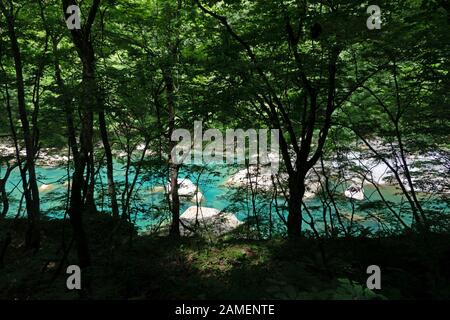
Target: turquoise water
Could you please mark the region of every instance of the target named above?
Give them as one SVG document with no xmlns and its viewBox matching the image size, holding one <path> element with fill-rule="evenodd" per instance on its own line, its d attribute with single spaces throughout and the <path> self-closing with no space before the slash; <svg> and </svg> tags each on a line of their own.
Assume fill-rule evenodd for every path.
<svg viewBox="0 0 450 320">
<path fill-rule="evenodd" d="M 244 167 L 230 167 L 224 166 L 207 167 L 199 172 L 199 167 L 187 167 L 180 171 L 180 179 L 186 178 L 199 185 L 199 191 L 203 192 L 204 200 L 200 205 L 228 212 L 233 212 L 240 220 L 244 221 L 254 216 L 252 197 L 250 192 L 227 187 L 224 184 L 228 177 Z M 163 221 L 169 219 L 165 197 L 162 188 L 165 174 L 154 171 L 142 171 L 135 188 L 136 193 L 132 203 L 132 219 L 140 230 L 147 229 L 159 224 Z M 369 228 L 373 230 L 382 230 L 387 225 L 392 229 L 399 227 L 399 222 L 392 221 L 392 215 L 385 204 L 381 203 L 381 197 L 373 186 L 364 186 L 364 192 L 367 199 L 360 201 L 352 201 L 342 196 L 346 186 L 342 185 L 335 188 L 336 204 L 341 214 L 349 218 L 343 221 L 348 226 L 352 211 L 354 219 L 353 225 L 362 228 Z M 38 185 L 41 189 L 41 209 L 43 214 L 51 219 L 55 218 L 59 219 L 64 216 L 67 194 L 67 168 L 59 167 L 37 167 Z M 260 196 L 255 201 L 255 208 L 259 216 L 266 220 L 271 216 L 272 224 L 283 232 L 284 226 L 276 211 L 276 207 L 281 216 L 286 217 L 286 203 L 281 197 L 276 201 Z M 384 186 L 379 188 L 385 199 L 390 202 L 395 210 L 400 213 L 406 223 L 411 223 L 411 216 L 404 198 L 396 187 Z M 19 173 L 17 169 L 12 172 L 6 188 L 10 196 L 10 204 L 9 217 L 18 215 L 19 205 L 22 187 Z M 109 212 L 107 189 L 106 171 L 101 169 L 96 177 L 96 191 L 97 207 L 100 211 Z M 321 197 L 317 196 L 312 199 L 306 200 L 305 203 L 314 219 L 316 228 L 320 230 L 324 228 L 324 207 Z M 434 198 L 428 199 L 428 195 L 422 195 L 424 206 L 433 210 L 448 213 L 448 208 L 445 202 L 441 202 Z M 115 180 L 120 193 L 125 182 L 125 167 L 119 163 L 115 163 Z M 191 206 L 196 205 L 195 201 L 181 197 L 181 213 Z M 330 211 L 325 211 L 326 219 L 330 219 Z M 135 175 L 133 171 L 128 175 L 131 181 Z M 305 219 L 308 223 L 311 219 L 305 213 Z M 24 215 L 24 204 L 19 214 Z M 308 224 L 304 223 L 305 229 L 311 229 Z M 0 176 L 4 174 L 4 169 L 0 171 Z M 118 198 L 120 203 L 121 197 L 119 193 Z M 47 190 L 42 185 L 48 185 Z M 334 223 L 338 224 L 335 216 Z"/>
</svg>

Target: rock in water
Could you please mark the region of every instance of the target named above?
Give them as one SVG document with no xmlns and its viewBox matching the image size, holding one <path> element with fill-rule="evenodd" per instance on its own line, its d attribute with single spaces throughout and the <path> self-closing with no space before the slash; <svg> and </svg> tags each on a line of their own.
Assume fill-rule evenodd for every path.
<svg viewBox="0 0 450 320">
<path fill-rule="evenodd" d="M 196 186 L 193 182 L 188 179 L 179 179 L 177 180 L 178 186 L 178 192 L 179 196 L 195 196 L 195 194 L 197 190 Z M 167 185 L 167 189 L 170 193 L 171 188 L 170 183 L 168 183 Z"/>
<path fill-rule="evenodd" d="M 231 187 L 250 187 L 263 191 L 269 191 L 276 187 L 280 193 L 284 192 L 288 194 L 289 190 L 285 185 L 284 189 L 280 188 L 280 184 L 287 185 L 288 181 L 288 175 L 284 173 L 277 173 L 275 176 L 269 167 L 263 167 L 257 168 L 256 166 L 252 166 L 248 169 L 242 169 L 231 176 L 225 183 L 226 186 Z M 305 193 L 303 199 L 309 199 L 314 198 L 321 188 L 320 177 L 314 173 L 309 172 L 305 180 Z"/>
<path fill-rule="evenodd" d="M 257 185 L 259 190 L 270 190 L 273 186 L 272 177 L 273 173 L 271 172 L 270 168 L 264 167 L 258 169 L 256 166 L 252 166 L 248 169 L 243 169 L 237 172 L 233 175 L 226 181 L 225 185 L 233 187 L 247 187 L 251 184 L 255 189 Z"/>
<path fill-rule="evenodd" d="M 350 186 L 344 193 L 346 197 L 351 199 L 358 200 L 364 200 L 364 193 L 363 188 L 355 186 Z"/>
<path fill-rule="evenodd" d="M 305 181 L 305 192 L 303 198 L 304 199 L 310 199 L 314 198 L 321 188 L 321 186 L 320 182 L 314 182 L 311 180 L 307 180 L 309 181 Z"/>
<path fill-rule="evenodd" d="M 165 192 L 165 190 L 163 186 L 153 186 L 155 187 L 151 187 L 149 190 L 150 193 L 161 193 Z"/>
<path fill-rule="evenodd" d="M 179 217 L 185 225 L 190 228 L 198 228 L 202 231 L 206 231 L 212 233 L 216 235 L 221 235 L 230 232 L 238 227 L 243 224 L 234 214 L 230 213 L 225 213 L 218 210 L 214 208 L 191 206 Z M 186 235 L 190 234 L 192 232 L 182 227 L 182 233 Z M 198 224 L 195 223 L 198 221 Z"/>
<path fill-rule="evenodd" d="M 56 188 L 55 187 L 55 186 L 51 184 L 50 185 L 44 184 L 40 186 L 39 189 L 40 192 L 48 192 Z"/>
<path fill-rule="evenodd" d="M 191 200 L 193 203 L 197 203 L 197 200 L 199 204 L 200 203 L 204 201 L 204 197 L 202 193 L 199 190 L 197 193 L 192 196 Z"/>
</svg>

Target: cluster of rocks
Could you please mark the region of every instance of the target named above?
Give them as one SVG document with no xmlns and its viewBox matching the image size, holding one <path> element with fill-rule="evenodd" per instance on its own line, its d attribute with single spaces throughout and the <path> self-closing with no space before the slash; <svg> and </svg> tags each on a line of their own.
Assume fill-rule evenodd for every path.
<svg viewBox="0 0 450 320">
<path fill-rule="evenodd" d="M 375 156 L 368 150 L 367 152 L 350 152 L 343 155 L 336 156 L 331 160 L 323 162 L 327 176 L 347 186 L 343 195 L 349 199 L 358 200 L 364 200 L 364 186 L 371 185 L 399 185 L 393 171 L 389 167 L 395 168 L 399 175 L 406 190 L 411 191 L 403 170 L 400 157 L 392 155 L 384 155 L 385 162 Z M 413 184 L 415 190 L 421 192 L 450 193 L 450 152 L 439 151 L 441 152 L 430 152 L 423 154 L 406 156 L 406 160 Z M 251 166 L 236 172 L 225 182 L 228 187 L 246 187 L 268 192 L 276 188 L 281 190 L 281 186 L 286 186 L 288 177 L 286 173 L 275 173 L 268 167 Z M 325 179 L 320 166 L 316 165 L 315 170 L 311 170 L 306 179 L 306 191 L 304 199 L 311 199 L 320 192 Z M 288 192 L 288 188 L 283 188 L 284 192 Z"/>
<path fill-rule="evenodd" d="M 135 150 L 132 155 L 132 158 L 137 160 L 138 159 L 142 156 L 142 152 L 145 150 L 145 156 L 147 157 L 154 156 L 158 153 L 152 151 L 148 147 L 146 151 L 145 148 L 145 144 L 140 144 L 136 146 Z M 126 159 L 128 155 L 126 151 L 122 150 L 113 149 L 112 152 L 114 157 L 118 159 L 122 159 L 122 160 Z M 164 153 L 162 158 L 166 159 L 167 157 Z"/>
<path fill-rule="evenodd" d="M 60 154 L 67 154 L 67 149 L 49 148 L 40 148 L 36 158 L 36 165 L 41 166 L 47 166 L 52 167 L 66 165 L 68 160 L 67 156 Z M 14 162 L 16 158 L 16 150 L 12 142 L 8 140 L 3 140 L 5 141 L 0 141 L 0 156 L 4 159 L 9 159 Z M 26 157 L 26 152 L 24 146 L 19 146 L 19 154 L 21 158 L 24 162 Z"/>
<path fill-rule="evenodd" d="M 239 187 L 250 187 L 255 190 L 266 191 L 270 191 L 276 188 L 279 193 L 289 194 L 289 190 L 287 187 L 288 175 L 285 173 L 274 173 L 270 167 L 265 167 L 249 166 L 249 167 L 238 171 L 229 178 L 225 183 L 226 186 L 238 188 Z M 320 177 L 315 172 L 311 171 L 306 178 L 305 186 L 306 188 L 304 199 L 312 199 L 321 189 Z"/>
<path fill-rule="evenodd" d="M 383 186 L 384 185 L 398 185 L 398 182 L 393 171 L 388 167 L 392 167 L 398 174 L 407 191 L 410 191 L 410 189 L 400 157 L 397 155 L 392 154 L 384 156 L 385 162 L 377 158 L 370 154 L 359 152 L 353 152 L 331 161 L 331 171 L 337 172 L 338 171 L 348 180 L 352 182 L 355 187 L 359 187 L 370 184 Z M 437 193 L 450 193 L 450 153 L 443 151 L 438 152 L 430 152 L 423 154 L 405 156 L 408 169 L 410 173 L 412 182 L 415 190 L 420 192 Z"/>
</svg>

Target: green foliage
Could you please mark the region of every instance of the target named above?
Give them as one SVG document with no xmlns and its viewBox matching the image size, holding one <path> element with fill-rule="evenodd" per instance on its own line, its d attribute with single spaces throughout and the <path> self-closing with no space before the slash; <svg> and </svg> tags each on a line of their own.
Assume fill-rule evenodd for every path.
<svg viewBox="0 0 450 320">
<path fill-rule="evenodd" d="M 333 299 L 338 300 L 374 300 L 387 299 L 383 295 L 375 293 L 375 292 L 363 286 L 348 279 L 338 279 L 339 286 L 336 290 L 333 295 Z"/>
<path fill-rule="evenodd" d="M 200 1 L 206 10 L 199 7 L 195 1 L 151 0 L 102 0 L 90 36 L 95 73 L 95 98 L 102 102 L 88 110 L 94 114 L 92 126 L 96 170 L 104 167 L 105 148 L 101 142 L 98 113 L 105 111 L 110 143 L 114 153 L 123 155 L 117 162 L 125 178 L 116 184 L 116 193 L 124 198 L 130 190 L 132 213 L 165 220 L 170 216 L 167 198 L 150 205 L 144 203 L 139 186 L 131 193 L 130 183 L 140 169 L 138 184 L 156 177 L 165 184 L 168 179 L 167 155 L 171 147 L 170 130 L 177 128 L 192 130 L 194 121 L 203 121 L 204 128 L 279 128 L 291 153 L 294 140 L 307 143 L 302 149 L 307 163 L 320 143 L 320 138 L 328 134 L 323 150 L 317 149 L 322 161 L 337 161 L 342 171 L 346 160 L 340 156 L 348 152 L 373 153 L 361 140 L 372 141 L 379 161 L 404 153 L 411 155 L 433 151 L 445 163 L 414 185 L 419 187 L 448 171 L 450 143 L 450 54 L 449 9 L 446 1 L 376 1 L 382 9 L 382 30 L 366 29 L 367 1 L 342 0 L 338 1 L 248 0 Z M 346 257 L 331 257 L 321 251 L 308 229 L 305 233 L 308 247 L 303 251 L 280 240 L 253 243 L 240 240 L 284 236 L 286 228 L 280 218 L 274 229 L 265 204 L 273 198 L 272 192 L 260 192 L 254 198 L 263 204 L 256 206 L 254 215 L 248 214 L 245 225 L 223 238 L 202 234 L 209 241 L 199 238 L 177 241 L 146 236 L 134 240 L 134 232 L 120 236 L 111 243 L 104 242 L 114 236 L 102 232 L 111 229 L 111 221 L 96 221 L 89 233 L 96 257 L 92 273 L 104 282 L 99 284 L 98 297 L 193 298 L 360 299 L 407 297 L 407 286 L 397 281 L 387 292 L 377 293 L 364 288 L 360 275 L 363 268 L 354 260 L 367 259 L 364 246 L 347 257 L 347 244 L 341 246 L 339 237 L 349 222 L 338 225 L 339 214 L 334 206 L 350 204 L 334 184 L 346 185 L 337 177 L 331 177 L 331 196 L 323 193 L 308 205 L 313 209 L 327 209 L 336 229 L 319 232 Z M 8 14 L 18 38 L 27 115 L 34 131 L 36 148 L 55 148 L 66 151 L 71 116 L 77 142 L 84 141 L 83 112 L 87 109 L 82 51 L 73 44 L 77 34 L 69 32 L 63 20 L 60 1 L 1 1 L 12 8 L 0 14 L 0 139 L 16 134 L 19 147 L 23 146 L 23 126 L 18 112 L 17 63 L 13 58 L 12 35 L 8 28 Z M 55 233 L 65 222 L 46 222 L 48 228 L 43 250 L 33 259 L 23 254 L 17 234 L 5 273 L 1 275 L 0 296 L 24 298 L 60 296 L 62 277 L 51 283 L 48 269 L 42 275 L 47 288 L 31 277 L 42 268 L 42 260 L 54 262 L 60 258 L 59 239 Z M 406 220 L 415 232 L 410 202 L 387 199 L 351 203 L 352 210 L 367 214 L 363 218 L 392 226 L 392 230 L 380 231 L 375 235 L 388 241 L 394 232 L 398 237 L 409 236 L 391 210 Z M 422 268 L 433 276 L 434 264 L 448 266 L 446 248 L 438 248 L 441 256 L 386 260 L 399 262 L 404 269 L 412 261 L 414 265 L 405 275 L 413 277 L 412 290 L 426 284 L 429 296 L 435 297 L 433 290 L 448 295 L 446 268 L 435 275 L 444 285 L 421 278 Z M 432 190 L 428 196 L 418 195 L 431 230 L 446 239 L 450 224 L 448 216 L 449 198 L 442 190 Z M 233 204 L 228 209 L 235 211 L 247 207 L 251 199 L 247 188 L 235 188 L 226 195 Z M 357 226 L 347 234 L 369 242 L 374 235 L 370 226 Z M 51 210 L 41 212 L 51 217 L 52 210 L 66 211 L 66 195 L 50 193 L 50 199 L 59 203 Z M 406 247 L 414 253 L 409 239 L 398 239 L 397 255 Z M 435 159 L 410 174 L 414 179 L 429 167 L 438 164 Z M 80 1 L 84 24 L 92 1 Z M 335 83 L 330 81 L 334 66 L 331 57 L 338 51 Z M 23 226 L 7 225 L 23 237 Z M 311 122 L 316 124 L 311 128 L 309 146 L 305 131 Z M 0 155 L 2 161 L 16 161 L 15 157 Z M 317 100 L 317 110 L 310 108 L 313 95 Z M 169 93 L 167 78 L 173 80 L 173 90 Z M 287 202 L 278 204 L 278 209 L 287 211 Z M 416 194 L 405 189 L 399 197 Z M 354 164 L 349 167 L 355 173 L 361 173 Z M 68 260 L 76 261 L 75 253 L 71 252 Z M 278 193 L 286 202 L 290 195 Z M 101 198 L 107 195 L 106 189 L 98 193 Z M 327 217 L 312 222 L 323 224 Z M 142 145 L 149 149 L 143 155 Z M 29 264 L 31 272 L 22 268 Z"/>
</svg>

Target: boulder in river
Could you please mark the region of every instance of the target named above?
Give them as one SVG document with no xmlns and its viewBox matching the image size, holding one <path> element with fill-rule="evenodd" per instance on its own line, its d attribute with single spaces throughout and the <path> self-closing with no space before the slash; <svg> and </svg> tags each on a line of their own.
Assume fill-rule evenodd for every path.
<svg viewBox="0 0 450 320">
<path fill-rule="evenodd" d="M 345 189 L 344 195 L 348 198 L 356 200 L 364 200 L 364 191 L 362 187 L 360 187 L 352 185 L 346 191 Z"/>
<path fill-rule="evenodd" d="M 243 224 L 234 214 L 222 212 L 214 208 L 191 206 L 180 216 L 180 220 L 190 229 L 198 229 L 201 231 L 206 231 L 217 235 L 221 235 L 231 231 Z M 187 235 L 193 232 L 188 229 L 181 226 L 181 234 Z"/>
<path fill-rule="evenodd" d="M 181 178 L 177 180 L 178 184 L 178 192 L 179 196 L 190 196 L 190 197 L 194 196 L 197 191 L 197 187 L 196 186 L 193 182 L 188 179 L 181 179 Z M 170 183 L 168 183 L 167 185 L 167 189 L 170 193 L 171 188 Z"/>
<path fill-rule="evenodd" d="M 273 175 L 272 171 L 268 167 L 264 167 L 250 166 L 247 170 L 247 168 L 240 170 L 234 174 L 226 181 L 225 185 L 232 187 L 239 187 L 250 186 L 250 185 L 254 188 L 258 187 L 258 189 L 267 190 L 273 188 Z M 275 177 L 274 181 L 276 181 Z"/>
<path fill-rule="evenodd" d="M 191 200 L 192 202 L 197 203 L 197 202 L 200 203 L 204 201 L 205 199 L 204 200 L 204 195 L 199 191 L 198 191 L 192 196 Z"/>
<path fill-rule="evenodd" d="M 53 191 L 52 190 L 56 188 L 55 187 L 53 184 L 42 184 L 39 188 L 39 192 L 43 192 L 42 193 Z"/>
</svg>

